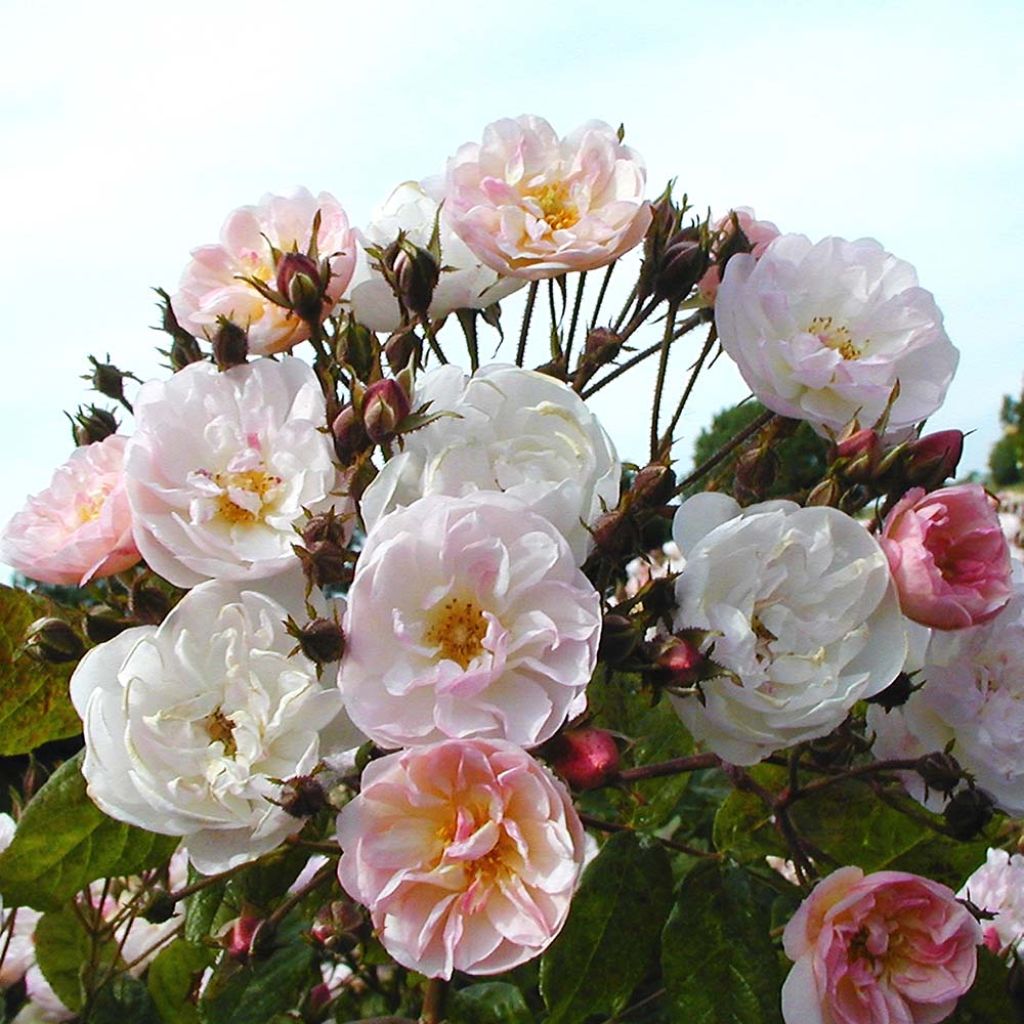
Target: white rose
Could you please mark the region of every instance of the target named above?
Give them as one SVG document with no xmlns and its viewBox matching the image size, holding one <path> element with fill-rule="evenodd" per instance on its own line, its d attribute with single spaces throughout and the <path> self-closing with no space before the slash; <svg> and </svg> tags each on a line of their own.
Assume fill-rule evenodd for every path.
<svg viewBox="0 0 1024 1024">
<path fill-rule="evenodd" d="M 880 708 L 869 708 L 868 725 L 876 734 L 873 750 L 877 758 L 916 756 L 944 749 L 952 741 L 951 753 L 964 769 L 973 775 L 978 787 L 991 795 L 1001 809 L 1015 816 L 1024 815 L 1024 678 L 1020 672 L 1024 659 L 1024 581 L 1018 572 L 1014 581 L 1016 593 L 1004 610 L 989 623 L 956 632 L 934 631 L 927 650 L 925 664 L 915 681 L 922 684 L 903 705 L 886 714 Z M 904 783 L 915 798 L 925 803 L 923 782 L 909 772 Z M 926 805 L 940 810 L 945 801 L 932 792 Z"/>
<path fill-rule="evenodd" d="M 681 506 L 674 522 L 674 537 L 687 562 L 676 584 L 675 629 L 696 628 L 710 631 L 703 652 L 729 673 L 701 683 L 701 698 L 672 696 L 675 707 L 692 734 L 730 763 L 754 764 L 776 750 L 828 734 L 841 723 L 855 702 L 885 689 L 902 668 L 908 647 L 884 552 L 867 531 L 852 518 L 832 508 L 802 508 L 789 501 L 767 502 L 741 510 L 736 501 L 720 493 L 697 494 Z"/>
<path fill-rule="evenodd" d="M 355 730 L 338 728 L 341 705 L 338 690 L 317 680 L 315 666 L 303 656 L 287 654 L 295 645 L 283 626 L 288 610 L 266 595 L 213 580 L 190 591 L 159 627 L 136 627 L 89 651 L 75 670 L 70 685 L 72 702 L 83 720 L 86 748 L 83 770 L 91 798 L 109 816 L 161 834 L 180 835 L 195 867 L 207 875 L 255 858 L 276 846 L 300 824 L 274 803 L 281 789 L 274 781 L 310 771 L 324 752 L 323 730 L 347 732 L 349 747 L 360 742 Z"/>
<path fill-rule="evenodd" d="M 1024 857 L 1016 853 L 1012 855 L 1001 849 L 989 849 L 985 863 L 975 870 L 966 881 L 956 896 L 969 900 L 980 909 L 994 915 L 994 919 L 981 921 L 986 944 L 993 952 L 1001 953 L 1012 947 L 1020 947 L 1024 942 Z"/>
<path fill-rule="evenodd" d="M 189 587 L 209 578 L 255 580 L 279 573 L 296 564 L 294 524 L 308 511 L 322 510 L 334 503 L 343 512 L 344 500 L 337 492 L 338 480 L 331 442 L 325 431 L 325 400 L 311 367 L 295 357 L 285 357 L 279 362 L 262 359 L 221 372 L 209 363 L 193 363 L 166 380 L 144 384 L 135 403 L 136 431 L 125 449 L 125 480 L 134 520 L 135 541 L 150 567 L 175 585 Z"/>
<path fill-rule="evenodd" d="M 396 330 L 401 324 L 401 311 L 391 288 L 380 274 L 372 268 L 370 259 L 365 250 L 367 245 L 385 247 L 396 239 L 401 230 L 414 245 L 427 249 L 436 224 L 438 224 L 442 266 L 446 268 L 441 274 L 429 308 L 430 318 L 437 320 L 458 309 L 483 309 L 523 287 L 524 281 L 500 276 L 481 262 L 452 230 L 444 212 L 438 221 L 439 202 L 419 182 L 407 181 L 398 186 L 377 210 L 363 233 L 357 253 L 355 269 L 347 295 L 354 315 L 359 322 L 373 331 L 388 332 Z"/>
<path fill-rule="evenodd" d="M 566 385 L 541 373 L 512 366 L 490 365 L 467 377 L 456 366 L 444 366 L 419 378 L 413 404 L 431 403 L 429 412 L 451 411 L 458 417 L 444 417 L 405 438 L 404 451 L 391 458 L 362 496 L 361 510 L 369 531 L 384 515 L 429 494 L 464 495 L 483 490 L 506 492 L 549 520 L 566 539 L 578 564 L 582 564 L 593 544 L 585 525 L 618 502 L 620 467 L 612 442 L 582 399 Z"/>
<path fill-rule="evenodd" d="M 350 589 L 345 624 L 348 646 L 338 677 L 347 710 L 358 727 L 383 747 L 402 747 L 455 738 L 505 739 L 528 748 L 549 739 L 568 718 L 584 709 L 584 690 L 594 669 L 601 621 L 599 595 L 576 565 L 564 540 L 548 522 L 509 496 L 483 492 L 457 499 L 434 494 L 382 519 L 368 536 Z"/>
<path fill-rule="evenodd" d="M 890 413 L 888 429 L 893 434 L 904 432 L 932 414 L 942 403 L 960 357 L 944 331 L 942 317 L 931 293 L 919 287 L 914 267 L 886 252 L 876 240 L 827 238 L 814 245 L 802 235 L 783 235 L 770 244 L 759 259 L 750 254 L 738 254 L 728 262 L 715 304 L 716 325 L 723 348 L 735 360 L 747 384 L 762 403 L 779 414 L 808 421 L 819 434 L 839 430 L 856 416 L 863 425 L 873 424 L 884 411 L 898 380 L 900 391 Z"/>
</svg>

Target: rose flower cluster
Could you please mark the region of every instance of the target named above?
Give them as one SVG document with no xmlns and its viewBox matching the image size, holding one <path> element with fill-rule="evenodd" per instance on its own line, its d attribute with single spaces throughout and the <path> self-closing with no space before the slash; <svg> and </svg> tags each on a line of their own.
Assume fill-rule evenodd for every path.
<svg viewBox="0 0 1024 1024">
<path fill-rule="evenodd" d="M 0 535 L 0 556 L 34 582 L 86 588 L 89 647 L 70 676 L 70 699 L 82 722 L 87 795 L 108 818 L 176 838 L 195 880 L 234 873 L 304 842 L 329 858 L 304 884 L 340 883 L 339 897 L 367 909 L 362 950 L 372 934 L 396 963 L 429 979 L 502 974 L 545 952 L 563 931 L 601 834 L 644 829 L 624 808 L 632 781 L 701 770 L 760 800 L 786 849 L 788 881 L 758 865 L 792 903 L 781 946 L 794 965 L 777 997 L 787 1024 L 937 1024 L 973 985 L 979 944 L 1007 958 L 1024 940 L 1019 858 L 997 848 L 964 893 L 909 871 L 836 862 L 800 836 L 799 801 L 862 778 L 874 781 L 910 815 L 962 808 L 1024 816 L 1024 581 L 1014 574 L 993 498 L 978 484 L 952 484 L 964 435 L 921 433 L 943 399 L 959 361 L 932 295 L 877 241 L 788 235 L 744 207 L 701 221 L 666 194 L 650 200 L 643 161 L 608 124 L 591 121 L 562 139 L 541 117 L 499 120 L 452 155 L 442 176 L 399 184 L 363 231 L 354 229 L 334 196 L 299 191 L 232 212 L 217 242 L 197 248 L 162 310 L 173 374 L 142 383 L 129 406 L 121 389 L 132 376 L 97 362 L 96 387 L 133 412 L 131 434 L 95 407 L 74 418 L 78 449 Z M 673 470 L 678 417 L 716 341 L 734 361 L 765 413 L 680 485 Z M 660 361 L 647 460 L 626 465 L 585 399 L 649 354 Z M 607 716 L 623 693 L 675 714 L 689 745 L 645 766 L 640 742 Z M 819 481 L 798 493 L 774 492 L 775 443 L 806 423 L 828 456 Z M 482 363 L 480 327 L 500 328 L 500 302 L 522 288 L 525 309 L 514 357 Z M 618 317 L 601 313 L 612 268 L 636 248 L 642 255 L 634 288 Z M 671 381 L 669 348 L 701 325 L 711 332 L 689 380 Z M 550 302 L 550 344 L 539 367 L 525 365 L 543 288 Z M 664 341 L 635 357 L 628 340 L 652 315 L 664 318 Z M 20 975 L 35 972 L 24 912 L 16 936 Z M 358 955 L 348 955 L 343 988 L 366 989 Z M 599 270 L 600 292 L 582 314 L 585 276 Z M 647 839 L 674 848 L 669 817 Z M 783 765 L 789 782 L 773 792 L 765 780 Z M 662 403 L 670 387 L 680 396 L 674 415 Z"/>
</svg>

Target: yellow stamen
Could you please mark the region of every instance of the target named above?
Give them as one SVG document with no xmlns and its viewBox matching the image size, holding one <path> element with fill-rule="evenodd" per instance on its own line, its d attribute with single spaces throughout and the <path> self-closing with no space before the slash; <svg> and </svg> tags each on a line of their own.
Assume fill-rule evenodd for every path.
<svg viewBox="0 0 1024 1024">
<path fill-rule="evenodd" d="M 543 216 L 552 231 L 571 228 L 579 221 L 580 215 L 575 205 L 570 202 L 569 186 L 564 182 L 552 182 L 527 191 L 524 195 L 535 200 L 542 210 Z"/>
<path fill-rule="evenodd" d="M 76 508 L 76 516 L 78 521 L 78 525 L 83 525 L 98 518 L 107 498 L 106 494 L 94 495 L 87 501 Z"/>
<path fill-rule="evenodd" d="M 226 491 L 231 488 L 249 491 L 258 497 L 262 506 L 268 493 L 281 483 L 281 479 L 261 470 L 248 470 L 250 471 L 217 473 L 212 475 L 212 480 Z M 262 507 L 259 514 L 237 504 L 229 496 L 227 492 L 217 497 L 217 514 L 230 524 L 252 524 L 262 519 Z"/>
<path fill-rule="evenodd" d="M 237 745 L 233 734 L 234 722 L 218 707 L 211 715 L 207 716 L 203 723 L 211 740 L 215 742 L 220 741 L 224 746 L 224 752 L 227 757 L 234 757 L 237 752 Z"/>
<path fill-rule="evenodd" d="M 472 660 L 484 652 L 482 642 L 487 630 L 487 623 L 482 610 L 473 600 L 453 597 L 434 609 L 431 622 L 424 635 L 425 644 L 438 647 L 440 658 L 456 661 L 462 669 L 467 669 Z"/>
<path fill-rule="evenodd" d="M 834 324 L 833 317 L 829 316 L 814 316 L 807 328 L 807 333 L 816 335 L 824 345 L 838 352 L 843 359 L 848 361 L 858 359 L 862 352 L 862 347 L 858 347 L 854 342 L 851 332 L 846 326 Z"/>
</svg>

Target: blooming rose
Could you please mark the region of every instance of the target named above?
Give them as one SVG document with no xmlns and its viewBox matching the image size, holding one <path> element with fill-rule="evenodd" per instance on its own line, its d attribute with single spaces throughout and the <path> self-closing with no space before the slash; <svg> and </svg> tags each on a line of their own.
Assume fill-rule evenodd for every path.
<svg viewBox="0 0 1024 1024">
<path fill-rule="evenodd" d="M 349 593 L 345 629 L 349 644 L 338 676 L 348 712 L 360 729 L 382 746 L 395 747 L 427 743 L 450 737 L 487 736 L 532 746 L 549 739 L 568 717 L 584 709 L 583 693 L 595 666 L 601 618 L 599 594 L 576 566 L 563 539 L 548 522 L 508 496 L 483 491 L 460 499 L 431 495 L 382 519 L 368 535 Z"/>
<path fill-rule="evenodd" d="M 973 983 L 981 931 L 977 921 L 946 886 L 906 872 L 884 871 L 866 875 L 857 867 L 841 867 L 819 883 L 784 929 L 784 952 L 795 963 L 782 988 L 782 1007 L 785 1024 L 936 1024 L 946 1018 Z"/>
<path fill-rule="evenodd" d="M 778 749 L 828 734 L 841 723 L 855 702 L 883 690 L 902 669 L 907 647 L 901 616 L 883 551 L 863 526 L 837 509 L 818 507 L 801 508 L 789 501 L 771 501 L 743 509 L 727 495 L 709 492 L 689 499 L 677 512 L 672 532 L 687 562 L 676 583 L 675 628 L 708 630 L 701 650 L 723 670 L 720 676 L 700 684 L 702 698 L 673 696 L 673 704 L 692 734 L 730 763 L 752 764 Z"/>
<path fill-rule="evenodd" d="M 934 632 L 929 643 L 920 674 L 914 677 L 921 685 L 903 705 L 886 714 L 880 707 L 869 707 L 867 722 L 876 735 L 873 751 L 878 759 L 913 757 L 951 747 L 951 753 L 1005 812 L 1024 816 L 1024 751 L 1020 742 L 1024 732 L 1024 680 L 1020 668 L 1024 661 L 1024 585 L 1018 580 L 1016 594 L 1003 611 L 987 624 L 954 633 Z M 917 775 L 909 772 L 904 781 L 913 796 L 937 810 L 944 802 L 934 792 L 926 802 L 923 784 Z"/>
<path fill-rule="evenodd" d="M 429 316 L 436 321 L 457 309 L 482 309 L 504 298 L 522 286 L 523 280 L 514 278 L 502 278 L 479 260 L 453 231 L 445 211 L 420 183 L 409 181 L 398 186 L 378 210 L 364 233 L 365 243 L 384 248 L 396 239 L 400 231 L 413 243 L 423 248 L 428 247 L 436 223 L 440 231 L 441 265 L 446 268 L 441 274 L 429 308 Z M 394 331 L 400 326 L 402 318 L 400 308 L 392 290 L 381 274 L 373 269 L 364 247 L 360 245 L 348 295 L 354 317 L 372 331 Z"/>
<path fill-rule="evenodd" d="M 127 437 L 111 435 L 101 441 L 77 448 L 66 463 L 57 469 L 48 488 L 30 499 L 24 509 L 13 517 L 0 535 L 0 558 L 32 579 L 51 584 L 84 586 L 92 579 L 118 573 L 138 562 L 140 556 L 132 537 L 132 516 L 123 484 L 122 464 Z"/>
<path fill-rule="evenodd" d="M 186 588 L 208 578 L 252 580 L 276 574 L 295 564 L 293 525 L 308 511 L 329 507 L 338 481 L 331 443 L 323 429 L 326 417 L 324 397 L 312 369 L 298 358 L 259 360 L 221 372 L 209 363 L 193 363 L 167 380 L 147 382 L 140 390 L 135 406 L 137 427 L 125 454 L 126 485 L 135 521 L 135 541 L 149 565 L 170 582 Z"/>
<path fill-rule="evenodd" d="M 419 377 L 412 406 L 430 403 L 429 413 L 454 412 L 405 437 L 404 450 L 390 460 L 362 495 L 361 512 L 368 531 L 391 510 L 408 505 L 427 494 L 465 495 L 480 490 L 506 492 L 549 520 L 565 537 L 580 564 L 594 544 L 585 524 L 592 523 L 605 508 L 615 506 L 619 495 L 620 467 L 612 442 L 584 402 L 567 386 L 543 374 L 511 366 L 493 365 L 484 367 L 468 378 L 455 366 L 445 366 Z"/>
<path fill-rule="evenodd" d="M 338 821 L 338 840 L 344 852 L 339 865 L 339 880 L 348 893 L 369 907 L 376 930 L 387 951 L 401 964 L 429 977 L 450 978 L 455 969 L 478 975 L 498 974 L 540 954 L 562 929 L 585 858 L 585 834 L 565 787 L 529 755 L 510 743 L 480 739 L 449 741 L 399 752 L 370 763 L 363 773 L 360 794 L 343 808 Z"/>
<path fill-rule="evenodd" d="M 485 265 L 502 274 L 532 280 L 548 278 L 569 271 L 585 271 L 606 265 L 639 243 L 651 222 L 651 209 L 644 199 L 646 172 L 639 154 L 620 142 L 614 129 L 602 122 L 590 121 L 561 141 L 547 120 L 525 115 L 515 119 L 502 119 L 485 127 L 482 144 L 465 143 L 448 162 L 445 207 L 453 228 Z"/>
<path fill-rule="evenodd" d="M 880 542 L 888 558 L 904 613 L 914 621 L 942 630 L 961 629 L 990 620 L 1004 607 L 1012 594 L 1010 553 L 996 511 L 996 503 L 979 484 L 946 487 L 927 494 L 921 487 L 909 490 L 886 517 Z"/>
<path fill-rule="evenodd" d="M 735 217 L 741 230 L 751 246 L 751 254 L 755 259 L 759 259 L 769 244 L 781 234 L 773 222 L 756 220 L 753 209 L 739 206 L 717 221 L 712 227 L 718 239 L 713 244 L 711 252 L 712 258 L 716 260 L 733 234 L 733 217 Z M 700 298 L 705 305 L 713 305 L 721 280 L 721 268 L 717 262 L 713 262 L 698 283 L 697 287 Z"/>
<path fill-rule="evenodd" d="M 299 826 L 296 820 L 272 802 L 280 796 L 279 780 L 312 770 L 325 745 L 354 746 L 359 740 L 343 718 L 337 689 L 318 682 L 314 665 L 300 654 L 288 655 L 295 643 L 285 630 L 286 608 L 266 595 L 214 580 L 192 589 L 160 625 L 132 628 L 85 654 L 70 681 L 71 699 L 83 720 L 86 748 L 83 771 L 91 798 L 109 816 L 158 833 L 183 836 L 191 863 L 206 875 L 255 858 L 272 849 Z"/>
<path fill-rule="evenodd" d="M 982 923 L 985 944 L 992 952 L 1000 954 L 1024 944 L 1024 857 L 1016 853 L 1012 855 L 1001 849 L 988 849 L 986 861 L 971 874 L 957 895 L 995 917 Z"/>
<path fill-rule="evenodd" d="M 34 962 L 34 948 L 32 936 L 41 913 L 29 907 L 19 907 L 4 911 L 0 898 L 0 933 L 4 934 L 0 942 L 0 949 L 6 942 L 6 950 L 0 966 L 0 990 L 6 989 L 20 980 Z M 16 824 L 9 814 L 0 812 L 0 852 L 5 851 L 14 839 Z"/>
<path fill-rule="evenodd" d="M 327 259 L 331 274 L 324 290 L 323 317 L 328 317 L 348 285 L 355 264 L 355 239 L 344 211 L 331 194 L 323 193 L 314 198 L 305 188 L 288 197 L 265 195 L 258 206 L 241 207 L 230 215 L 221 230 L 221 242 L 196 248 L 170 303 L 180 324 L 196 336 L 212 335 L 222 315 L 248 331 L 249 351 L 257 355 L 283 352 L 309 337 L 309 324 L 288 309 L 271 301 L 244 279 L 254 277 L 272 289 L 277 287 L 278 256 L 295 251 L 306 254 L 309 250 L 315 216 L 321 216 L 316 248 L 320 259 Z"/>
<path fill-rule="evenodd" d="M 865 424 L 877 420 L 886 409 L 897 381 L 900 391 L 889 413 L 888 431 L 901 433 L 929 416 L 941 405 L 959 358 L 943 327 L 942 317 L 931 294 L 918 286 L 914 267 L 887 253 L 875 240 L 827 238 L 814 245 L 802 235 L 783 235 L 771 243 L 759 259 L 752 254 L 738 254 L 728 262 L 715 305 L 715 321 L 724 350 L 735 360 L 744 379 L 761 402 L 781 415 L 808 421 L 818 433 L 837 432 L 855 417 Z"/>
</svg>

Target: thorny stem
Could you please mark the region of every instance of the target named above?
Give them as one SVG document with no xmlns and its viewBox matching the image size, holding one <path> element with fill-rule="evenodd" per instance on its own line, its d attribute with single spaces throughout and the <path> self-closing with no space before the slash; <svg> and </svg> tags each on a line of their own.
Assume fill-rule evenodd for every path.
<svg viewBox="0 0 1024 1024">
<path fill-rule="evenodd" d="M 569 363 L 580 311 L 583 294 L 587 276 L 587 271 L 579 273 L 577 289 L 569 329 L 564 348 L 564 358 L 567 369 Z"/>
<path fill-rule="evenodd" d="M 637 296 L 637 285 L 634 284 L 618 316 L 615 321 L 612 330 L 618 332 Z"/>
<path fill-rule="evenodd" d="M 686 477 L 675 489 L 675 494 L 680 494 L 687 488 L 700 479 L 723 461 L 738 447 L 769 423 L 776 414 L 770 410 L 766 410 L 750 424 L 738 433 Z"/>
<path fill-rule="evenodd" d="M 696 857 L 706 859 L 721 859 L 721 854 L 714 851 L 709 851 L 687 845 L 671 839 L 664 838 L 654 834 L 649 837 L 666 847 Z M 580 813 L 579 817 L 583 824 L 602 832 L 614 833 L 626 831 L 631 832 L 638 831 L 629 825 L 597 818 L 588 814 Z"/>
<path fill-rule="evenodd" d="M 222 872 L 201 878 L 189 885 L 168 894 L 168 899 L 175 903 L 210 886 L 226 879 L 258 862 L 259 858 L 255 861 L 251 861 L 236 865 Z"/>
<path fill-rule="evenodd" d="M 658 426 L 667 370 L 669 351 L 673 335 L 676 313 L 678 307 L 676 303 L 670 303 L 665 319 L 665 324 L 661 343 L 655 388 L 652 407 L 650 427 L 650 457 L 652 461 L 656 459 L 659 451 L 659 437 Z"/>
<path fill-rule="evenodd" d="M 666 761 L 622 770 L 611 781 L 634 782 L 655 778 L 674 775 L 721 766 L 722 762 L 718 755 L 709 752 L 677 758 Z"/>
<path fill-rule="evenodd" d="M 609 264 L 602 281 L 594 308 L 591 315 L 590 330 L 596 327 L 598 318 L 602 307 L 605 296 L 612 274 L 617 262 L 617 260 Z"/>
<path fill-rule="evenodd" d="M 449 362 L 443 352 L 437 339 L 433 324 L 429 318 L 425 316 L 421 321 L 429 346 L 441 364 L 444 365 Z"/>
<path fill-rule="evenodd" d="M 780 796 L 779 801 L 783 807 L 788 806 L 797 800 L 813 794 L 829 786 L 853 779 L 896 771 L 914 770 L 921 759 L 911 758 L 909 759 L 895 759 L 883 760 L 850 768 L 843 772 L 810 781 L 796 788 L 791 783 L 788 791 Z"/>
<path fill-rule="evenodd" d="M 336 864 L 329 862 L 321 867 L 306 884 L 292 892 L 261 924 L 259 930 L 261 939 L 266 940 L 270 938 L 290 911 L 310 893 L 316 889 L 336 873 Z"/>
<path fill-rule="evenodd" d="M 515 361 L 517 367 L 524 366 L 526 345 L 531 320 L 539 283 L 538 281 L 532 281 L 529 287 L 520 332 Z"/>
<path fill-rule="evenodd" d="M 698 376 L 702 369 L 703 365 L 717 338 L 716 329 L 712 326 L 707 339 L 693 367 L 691 375 L 674 413 L 660 441 L 658 449 L 658 454 L 666 454 L 671 444 L 672 437 L 695 385 Z"/>
</svg>

